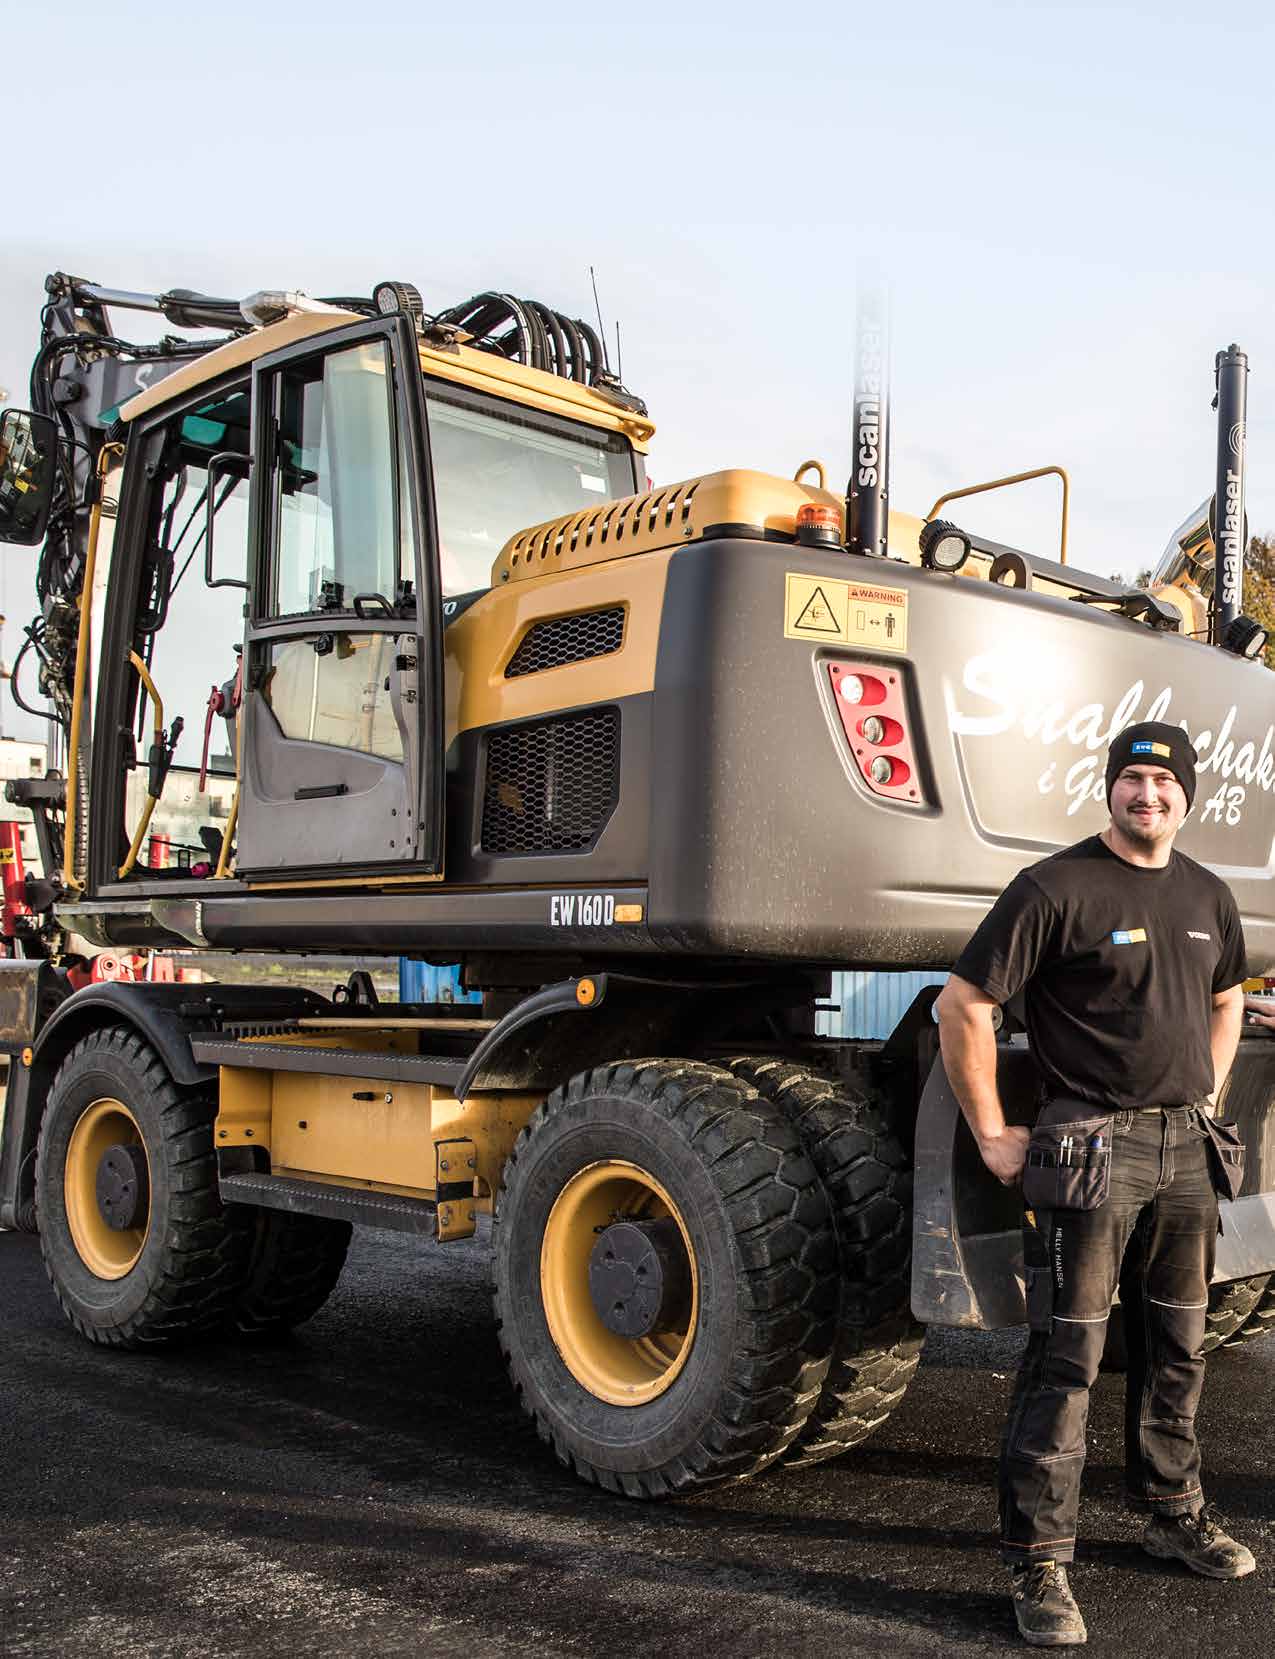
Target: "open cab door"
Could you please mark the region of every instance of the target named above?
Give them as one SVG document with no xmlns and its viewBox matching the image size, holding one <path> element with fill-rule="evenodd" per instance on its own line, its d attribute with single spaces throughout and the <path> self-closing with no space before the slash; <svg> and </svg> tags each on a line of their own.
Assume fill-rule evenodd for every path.
<svg viewBox="0 0 1275 1659">
<path fill-rule="evenodd" d="M 237 874 L 257 881 L 442 873 L 443 755 L 441 616 L 422 380 L 416 336 L 408 319 L 400 315 L 347 327 L 265 357 L 254 367 L 253 568 L 244 652 Z"/>
</svg>

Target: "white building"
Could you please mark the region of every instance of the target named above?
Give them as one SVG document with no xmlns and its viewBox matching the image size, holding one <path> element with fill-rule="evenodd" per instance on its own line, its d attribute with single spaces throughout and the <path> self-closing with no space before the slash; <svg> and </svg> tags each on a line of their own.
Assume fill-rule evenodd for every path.
<svg viewBox="0 0 1275 1659">
<path fill-rule="evenodd" d="M 12 779 L 41 778 L 45 775 L 47 760 L 47 747 L 45 743 L 10 737 L 0 736 L 0 821 L 16 821 L 20 824 L 23 859 L 26 868 L 40 874 L 41 869 L 30 809 L 13 805 L 3 799 L 3 783 Z"/>
</svg>

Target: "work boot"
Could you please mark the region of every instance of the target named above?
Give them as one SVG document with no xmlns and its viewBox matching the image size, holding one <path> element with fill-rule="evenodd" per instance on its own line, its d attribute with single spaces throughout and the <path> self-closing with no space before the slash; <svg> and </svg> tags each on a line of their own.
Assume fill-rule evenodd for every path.
<svg viewBox="0 0 1275 1659">
<path fill-rule="evenodd" d="M 1143 1541 L 1143 1549 L 1154 1557 L 1180 1560 L 1195 1573 L 1215 1579 L 1237 1579 L 1255 1571 L 1255 1560 L 1251 1551 L 1226 1533 L 1216 1512 L 1206 1507 L 1196 1512 L 1169 1517 L 1153 1517 L 1147 1525 Z"/>
<path fill-rule="evenodd" d="M 1053 1561 L 1045 1561 L 1014 1568 L 1012 1574 L 1012 1599 L 1019 1630 L 1028 1644 L 1038 1646 L 1063 1646 L 1084 1644 L 1087 1640 L 1086 1627 L 1070 1588 L 1065 1567 Z"/>
</svg>

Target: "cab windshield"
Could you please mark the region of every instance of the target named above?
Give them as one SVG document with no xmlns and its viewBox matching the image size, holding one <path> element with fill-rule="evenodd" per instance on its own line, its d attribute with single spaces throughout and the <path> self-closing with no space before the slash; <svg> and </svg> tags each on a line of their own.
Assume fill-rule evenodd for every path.
<svg viewBox="0 0 1275 1659">
<path fill-rule="evenodd" d="M 530 412 L 496 401 L 429 387 L 427 400 L 429 431 L 439 536 L 442 589 L 445 597 L 488 588 L 492 564 L 504 543 L 520 530 L 630 494 L 638 489 L 633 453 L 625 437 Z"/>
</svg>

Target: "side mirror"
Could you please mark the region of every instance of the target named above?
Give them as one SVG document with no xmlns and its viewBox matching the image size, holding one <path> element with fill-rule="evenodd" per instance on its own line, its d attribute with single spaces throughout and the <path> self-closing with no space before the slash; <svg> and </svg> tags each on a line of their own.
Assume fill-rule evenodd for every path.
<svg viewBox="0 0 1275 1659">
<path fill-rule="evenodd" d="M 44 540 L 51 504 L 58 460 L 58 435 L 53 421 L 44 416 L 11 408 L 0 414 L 0 542 L 35 546 Z"/>
</svg>

